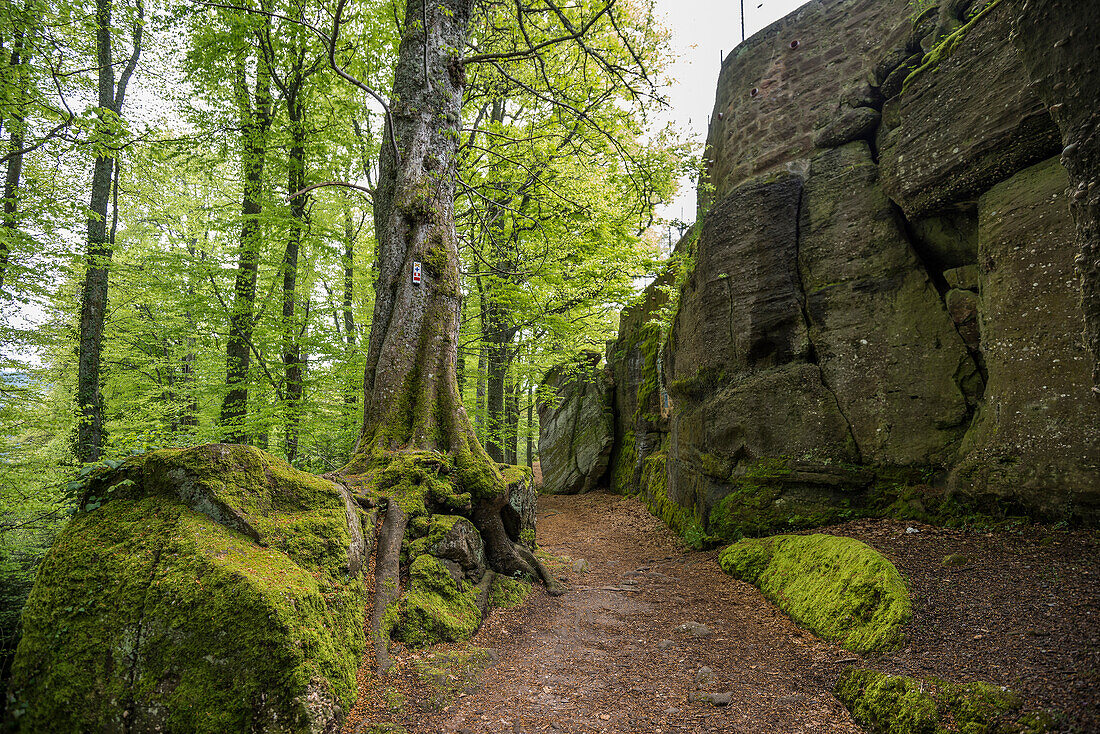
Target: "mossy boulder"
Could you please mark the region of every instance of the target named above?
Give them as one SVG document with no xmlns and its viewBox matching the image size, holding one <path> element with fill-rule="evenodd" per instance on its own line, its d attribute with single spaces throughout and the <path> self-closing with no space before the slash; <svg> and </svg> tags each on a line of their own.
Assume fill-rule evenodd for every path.
<svg viewBox="0 0 1100 734">
<path fill-rule="evenodd" d="M 89 482 L 82 506 L 43 563 L 23 614 L 24 634 L 13 665 L 9 714 L 14 731 L 335 732 L 356 697 L 356 671 L 363 648 L 364 596 L 360 573 L 364 545 L 359 512 L 345 490 L 329 481 L 299 471 L 253 447 L 216 445 L 149 453 Z"/>
<path fill-rule="evenodd" d="M 765 596 L 798 623 L 821 637 L 858 652 L 886 650 L 899 646 L 903 638 L 903 628 L 911 616 L 910 600 L 904 581 L 891 562 L 866 544 L 844 537 L 817 534 L 813 535 L 785 535 L 762 539 L 744 539 L 724 549 L 718 557 L 724 571 L 759 588 Z"/>
<path fill-rule="evenodd" d="M 467 640 L 474 634 L 481 622 L 477 588 L 463 580 L 456 580 L 443 562 L 432 555 L 425 554 L 417 557 L 410 566 L 408 589 L 401 599 L 398 609 L 398 617 L 392 636 L 410 646 L 420 647 L 443 642 L 453 642 Z"/>
<path fill-rule="evenodd" d="M 967 734 L 1036 734 L 1048 730 L 1041 716 L 1015 717 L 1023 705 L 1018 695 L 1004 688 L 987 682 L 957 684 L 934 678 L 919 679 L 903 676 L 894 676 L 872 670 L 852 668 L 844 672 L 835 686 L 835 695 L 852 713 L 854 718 L 877 734 L 946 734 L 951 731 Z"/>
</svg>

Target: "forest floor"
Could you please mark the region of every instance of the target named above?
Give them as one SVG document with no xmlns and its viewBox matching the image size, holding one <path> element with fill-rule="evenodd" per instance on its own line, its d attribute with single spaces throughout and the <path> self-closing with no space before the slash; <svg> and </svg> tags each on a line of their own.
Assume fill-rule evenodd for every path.
<svg viewBox="0 0 1100 734">
<path fill-rule="evenodd" d="M 863 731 L 831 693 L 838 675 L 849 666 L 870 667 L 896 674 L 939 677 L 958 682 L 986 680 L 1020 692 L 1028 710 L 1047 708 L 1064 714 L 1065 731 L 1100 732 L 1100 534 L 1029 527 L 1016 532 L 967 532 L 886 520 L 856 521 L 824 530 L 865 541 L 893 560 L 908 581 L 915 611 L 904 648 L 882 657 L 861 656 L 813 637 L 766 601 L 756 588 L 723 574 L 716 561 L 717 552 L 691 552 L 637 500 L 604 494 L 539 498 L 538 545 L 561 560 L 559 573 L 571 589 L 563 596 L 551 599 L 538 587 L 519 608 L 493 612 L 471 644 L 493 650 L 492 663 L 474 684 L 460 680 L 453 700 L 430 706 L 431 686 L 412 672 L 429 652 L 397 650 L 395 672 L 386 678 L 387 695 L 368 695 L 344 726 L 348 734 L 402 730 L 373 727 L 362 722 L 393 722 L 411 733 L 664 732 L 758 733 Z M 966 557 L 965 566 L 947 566 L 942 560 L 951 553 Z M 719 705 L 699 694 L 717 694 Z"/>
</svg>

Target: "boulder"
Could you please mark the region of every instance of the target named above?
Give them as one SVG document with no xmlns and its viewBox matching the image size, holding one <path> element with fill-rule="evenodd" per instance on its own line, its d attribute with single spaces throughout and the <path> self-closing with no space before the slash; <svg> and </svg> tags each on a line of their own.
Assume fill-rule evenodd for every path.
<svg viewBox="0 0 1100 734">
<path fill-rule="evenodd" d="M 344 487 L 297 470 L 258 449 L 243 446 L 215 445 L 156 451 L 127 461 L 118 471 L 94 476 L 85 489 L 81 511 L 72 519 L 41 566 L 23 616 L 24 633 L 13 664 L 8 711 L 19 711 L 15 731 L 336 732 L 357 695 L 356 673 L 364 644 L 363 536 L 359 511 Z"/>
<path fill-rule="evenodd" d="M 1031 87 L 1025 70 L 1013 47 L 1005 41 L 1011 33 L 1011 23 L 1023 0 L 1002 0 L 933 50 L 918 69 L 907 76 L 903 91 L 885 102 L 878 140 L 883 188 L 912 221 L 966 202 L 973 202 L 983 192 L 1021 169 L 1055 155 L 1061 148 L 1059 134 L 1046 109 Z"/>
<path fill-rule="evenodd" d="M 965 457 L 952 477 L 952 487 L 986 507 L 1053 519 L 1077 518 L 1095 523 L 1100 515 L 1100 405 L 1090 397 L 1092 361 L 1080 338 L 1079 288 L 1074 270 L 1075 230 L 1066 202 L 1067 174 L 1055 158 L 1027 169 L 989 191 L 979 199 L 979 243 L 981 278 L 981 341 L 989 377 L 985 400 L 965 441 Z"/>
<path fill-rule="evenodd" d="M 596 353 L 588 353 L 578 362 L 553 368 L 544 378 L 541 393 L 550 395 L 550 399 L 539 399 L 538 408 L 540 430 L 539 451 L 544 490 L 550 493 L 573 494 L 592 491 L 605 479 L 614 437 L 613 414 L 611 405 L 613 385 L 609 369 L 600 366 L 601 356 Z"/>
</svg>

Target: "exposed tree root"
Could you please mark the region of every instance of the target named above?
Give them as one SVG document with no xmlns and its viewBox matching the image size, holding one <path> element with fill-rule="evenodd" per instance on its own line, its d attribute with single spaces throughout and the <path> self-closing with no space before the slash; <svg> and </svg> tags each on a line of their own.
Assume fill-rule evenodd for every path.
<svg viewBox="0 0 1100 734">
<path fill-rule="evenodd" d="M 400 599 L 400 555 L 401 545 L 408 522 L 408 516 L 397 501 L 391 499 L 387 504 L 385 517 L 378 537 L 375 577 L 375 589 L 374 606 L 371 618 L 371 633 L 375 654 L 375 667 L 378 674 L 385 673 L 391 664 L 388 648 L 389 635 L 395 616 L 393 609 Z"/>
</svg>

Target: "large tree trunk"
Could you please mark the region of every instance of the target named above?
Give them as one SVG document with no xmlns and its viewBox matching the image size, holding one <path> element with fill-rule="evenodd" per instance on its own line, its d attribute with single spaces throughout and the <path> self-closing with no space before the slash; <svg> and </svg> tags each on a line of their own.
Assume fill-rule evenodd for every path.
<svg viewBox="0 0 1100 734">
<path fill-rule="evenodd" d="M 1077 260 L 1085 329 L 1085 341 L 1093 360 L 1093 394 L 1100 400 L 1100 66 L 1097 62 L 1097 38 L 1100 34 L 1100 3 L 1080 0 L 1026 0 L 1018 16 L 1012 36 L 1038 94 L 1047 106 L 1060 130 L 1064 147 L 1061 160 L 1070 178 L 1070 208 L 1076 224 L 1079 253 Z"/>
<path fill-rule="evenodd" d="M 113 185 L 117 196 L 118 163 L 113 157 L 101 156 L 94 161 L 89 207 L 86 272 L 82 287 L 81 312 L 79 331 L 77 393 L 78 424 L 74 449 L 77 458 L 84 463 L 96 461 L 101 457 L 105 436 L 103 421 L 103 404 L 100 386 L 101 343 L 108 296 L 108 274 L 112 253 L 114 226 L 108 229 L 108 211 Z M 138 17 L 134 27 L 132 52 L 120 76 L 116 87 L 115 67 L 112 56 L 111 0 L 96 0 L 98 87 L 99 107 L 120 116 L 128 82 L 140 55 L 144 6 L 138 0 Z"/>
<path fill-rule="evenodd" d="M 251 348 L 254 325 L 254 308 L 258 263 L 262 247 L 262 228 L 259 218 L 262 211 L 263 180 L 268 132 L 270 124 L 270 71 L 263 58 L 258 60 L 254 90 L 255 100 L 251 98 L 247 82 L 243 50 L 236 61 L 235 89 L 241 124 L 241 163 L 244 176 L 242 199 L 242 220 L 238 264 L 226 351 L 227 358 L 226 383 L 228 389 L 221 408 L 221 420 L 227 443 L 248 443 L 245 423 L 248 411 L 248 379 L 251 362 Z"/>
<path fill-rule="evenodd" d="M 460 313 L 458 248 L 454 225 L 455 160 L 461 122 L 460 111 L 465 80 L 461 60 L 473 0 L 408 0 L 387 127 L 381 154 L 379 183 L 374 200 L 378 277 L 364 381 L 364 421 L 353 458 L 342 474 L 377 478 L 388 462 L 408 461 L 410 457 L 446 454 L 449 479 L 459 492 L 470 494 L 468 513 L 482 536 L 490 569 L 509 574 L 525 573 L 554 585 L 554 579 L 507 532 L 502 515 L 507 499 L 505 482 L 476 437 L 457 390 L 456 363 Z M 377 561 L 391 567 L 377 584 L 378 604 L 388 608 L 394 598 L 392 563 L 380 554 Z M 388 497 L 386 526 L 404 528 L 400 496 Z M 383 644 L 381 625 L 387 614 L 375 613 L 372 632 L 378 644 Z M 422 263 L 422 283 L 412 281 L 413 266 Z M 385 668 L 385 660 L 379 656 L 378 668 Z"/>
</svg>

